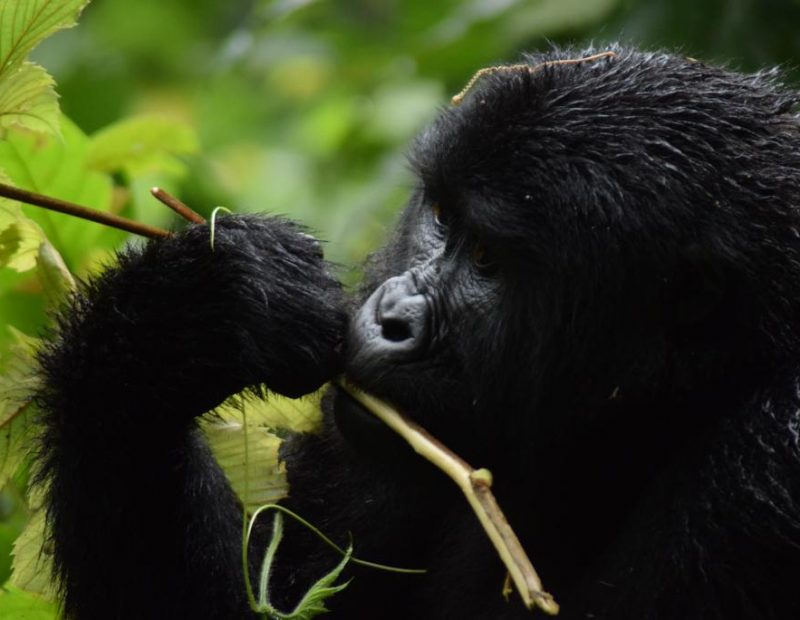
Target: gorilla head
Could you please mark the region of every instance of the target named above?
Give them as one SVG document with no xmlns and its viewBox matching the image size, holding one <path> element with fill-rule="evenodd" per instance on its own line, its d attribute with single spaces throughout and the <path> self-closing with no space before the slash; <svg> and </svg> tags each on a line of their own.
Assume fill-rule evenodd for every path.
<svg viewBox="0 0 800 620">
<path fill-rule="evenodd" d="M 417 140 L 410 159 L 419 183 L 390 244 L 373 258 L 365 302 L 353 323 L 350 339 L 350 373 L 370 390 L 399 404 L 447 438 L 458 428 L 482 443 L 497 425 L 518 443 L 541 431 L 563 435 L 570 424 L 584 425 L 611 400 L 679 401 L 716 390 L 737 390 L 794 349 L 798 275 L 798 131 L 791 111 L 797 96 L 773 83 L 772 73 L 743 77 L 685 58 L 617 50 L 615 56 L 577 64 L 541 63 L 580 55 L 571 51 L 527 59 L 528 69 L 499 72 L 480 81 L 461 106 L 450 108 Z"/>
</svg>

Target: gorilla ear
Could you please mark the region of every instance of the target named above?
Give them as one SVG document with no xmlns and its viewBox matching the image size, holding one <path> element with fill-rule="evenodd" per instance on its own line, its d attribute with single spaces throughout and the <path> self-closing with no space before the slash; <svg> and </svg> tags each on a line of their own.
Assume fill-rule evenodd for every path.
<svg viewBox="0 0 800 620">
<path fill-rule="evenodd" d="M 728 286 L 728 279 L 723 262 L 706 248 L 691 244 L 684 252 L 671 280 L 667 280 L 665 301 L 668 305 L 668 315 L 676 325 L 692 325 L 700 323 L 713 314 L 724 300 Z"/>
</svg>

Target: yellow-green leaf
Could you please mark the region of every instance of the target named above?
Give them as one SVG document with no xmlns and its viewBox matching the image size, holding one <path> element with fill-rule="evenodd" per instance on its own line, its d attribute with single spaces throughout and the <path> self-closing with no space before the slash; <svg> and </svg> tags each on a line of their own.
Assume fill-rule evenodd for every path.
<svg viewBox="0 0 800 620">
<path fill-rule="evenodd" d="M 76 284 L 74 278 L 65 264 L 63 259 L 56 249 L 46 240 L 39 245 L 36 259 L 37 267 L 37 274 L 42 287 L 43 293 L 49 307 L 57 307 L 70 291 L 75 289 Z"/>
<path fill-rule="evenodd" d="M 313 432 L 317 430 L 321 421 L 321 400 L 327 386 L 323 386 L 319 391 L 297 399 L 293 399 L 269 392 L 265 399 L 252 399 L 246 401 L 246 415 L 249 423 L 278 431 Z M 240 419 L 240 412 L 234 407 L 227 415 Z"/>
<path fill-rule="evenodd" d="M 4 198 L 0 198 L 0 268 L 9 267 L 19 272 L 28 271 L 36 265 L 36 256 L 39 246 L 45 239 L 41 229 L 36 223 L 25 216 L 17 203 Z M 10 182 L 6 175 L 0 170 L 0 182 L 6 183 Z"/>
<path fill-rule="evenodd" d="M 74 26 L 82 9 L 88 4 L 88 0 L 0 0 L 0 78 L 9 73 L 20 65 L 31 50 L 41 41 L 58 30 Z"/>
<path fill-rule="evenodd" d="M 36 594 L 42 601 L 51 601 L 56 600 L 53 578 L 51 556 L 43 546 L 43 542 L 46 538 L 45 533 L 45 513 L 44 509 L 37 507 L 32 517 L 23 531 L 14 543 L 13 552 L 12 575 L 9 581 L 12 585 L 26 592 Z"/>
<path fill-rule="evenodd" d="M 19 203 L 0 196 L 0 231 L 4 229 L 11 224 L 24 217 L 21 209 Z M 0 183 L 13 184 L 12 182 L 2 169 L 0 169 Z"/>
<path fill-rule="evenodd" d="M 139 116 L 122 120 L 107 127 L 98 132 L 92 137 L 87 156 L 87 165 L 92 169 L 105 172 L 125 171 L 132 176 L 136 176 L 153 171 L 181 174 L 185 167 L 177 156 L 195 153 L 198 148 L 198 139 L 191 126 L 171 118 L 156 116 Z"/>
<path fill-rule="evenodd" d="M 31 62 L 25 62 L 13 71 L 0 73 L 0 129 L 16 126 L 39 132 L 59 134 L 59 114 L 58 97 L 54 89 L 54 79 L 40 66 Z"/>
<path fill-rule="evenodd" d="M 222 420 L 208 420 L 203 426 L 209 444 L 215 457 L 225 473 L 234 491 L 250 513 L 264 504 L 277 502 L 288 495 L 285 467 L 278 459 L 278 450 L 282 440 L 264 428 L 248 424 L 247 431 L 247 462 L 246 464 L 244 445 L 245 436 L 243 422 Z"/>
<path fill-rule="evenodd" d="M 108 175 L 89 170 L 85 161 L 90 139 L 68 118 L 61 116 L 61 138 L 39 135 L 12 127 L 0 143 L 0 165 L 15 186 L 104 211 L 112 210 L 112 181 Z M 73 271 L 82 272 L 86 267 L 89 254 L 97 249 L 110 249 L 118 245 L 124 235 L 118 231 L 71 216 L 25 205 L 21 210 L 40 226 L 49 240 L 55 245 Z"/>
<path fill-rule="evenodd" d="M 39 246 L 44 239 L 41 229 L 31 220 L 22 216 L 4 226 L 2 224 L 2 214 L 0 214 L 0 267 L 9 267 L 19 272 L 27 271 L 36 266 L 36 258 Z"/>
<path fill-rule="evenodd" d="M 28 592 L 13 586 L 6 585 L 0 591 L 0 618 L 5 618 L 17 620 L 55 620 L 59 617 L 57 604 L 49 601 L 36 594 Z"/>
<path fill-rule="evenodd" d="M 36 340 L 11 328 L 16 341 L 12 346 L 2 374 L 0 374 L 0 487 L 1 489 L 26 458 L 34 432 L 34 423 L 35 413 L 30 399 L 38 384 L 39 380 L 35 370 L 34 352 Z"/>
<path fill-rule="evenodd" d="M 322 389 L 313 395 L 297 400 L 269 393 L 265 399 L 235 397 L 204 419 L 203 427 L 211 449 L 237 495 L 250 512 L 267 503 L 274 503 L 288 495 L 285 467 L 278 457 L 278 451 L 282 442 L 281 436 L 287 431 L 312 432 L 317 429 L 321 419 L 320 404 Z M 245 450 L 245 419 L 247 424 L 247 450 Z"/>
</svg>

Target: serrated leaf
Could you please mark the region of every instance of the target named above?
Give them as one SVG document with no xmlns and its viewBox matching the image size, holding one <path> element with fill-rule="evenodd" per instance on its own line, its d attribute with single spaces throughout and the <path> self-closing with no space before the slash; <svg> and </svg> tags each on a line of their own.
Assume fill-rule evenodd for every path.
<svg viewBox="0 0 800 620">
<path fill-rule="evenodd" d="M 52 601 L 56 599 L 53 577 L 51 556 L 44 547 L 46 521 L 44 508 L 37 508 L 32 517 L 23 531 L 14 543 L 13 550 L 12 575 L 9 581 L 12 585 L 26 592 L 36 594 L 42 601 Z"/>
<path fill-rule="evenodd" d="M 291 399 L 271 393 L 260 399 L 238 396 L 230 400 L 216 410 L 214 414 L 203 419 L 203 428 L 210 446 L 238 497 L 250 512 L 265 504 L 274 503 L 288 495 L 285 467 L 278 457 L 278 451 L 286 432 L 312 432 L 318 428 L 321 418 L 320 402 L 323 389 L 302 399 Z M 245 441 L 244 422 L 246 418 L 247 424 L 247 458 L 245 458 Z"/>
<path fill-rule="evenodd" d="M 0 198 L 0 268 L 7 266 L 19 272 L 27 271 L 35 266 L 35 257 L 39 245 L 44 239 L 44 234 L 35 222 L 25 217 L 19 205 L 11 200 Z M 8 183 L 9 179 L 0 170 L 0 182 Z"/>
<path fill-rule="evenodd" d="M 59 134 L 59 114 L 58 97 L 54 89 L 54 79 L 40 66 L 31 62 L 26 62 L 11 72 L 6 72 L 0 75 L 0 129 L 16 126 L 38 132 Z"/>
<path fill-rule="evenodd" d="M 21 64 L 31 50 L 41 41 L 58 30 L 74 26 L 82 9 L 88 4 L 88 0 L 0 0 L 0 78 L 13 71 Z"/>
<path fill-rule="evenodd" d="M 30 398 L 40 382 L 35 370 L 34 352 L 37 340 L 11 329 L 16 341 L 11 347 L 4 371 L 0 377 L 0 489 L 17 470 L 27 456 L 31 439 L 35 431 L 35 410 Z"/>
<path fill-rule="evenodd" d="M 319 579 L 305 594 L 291 615 L 291 620 L 310 620 L 318 615 L 323 614 L 329 611 L 324 604 L 326 600 L 347 587 L 349 582 L 333 585 L 352 556 L 352 546 L 349 546 L 340 562 L 328 573 Z"/>
<path fill-rule="evenodd" d="M 300 432 L 313 432 L 317 430 L 321 421 L 321 400 L 327 386 L 323 386 L 316 392 L 298 399 L 294 399 L 271 393 L 262 399 L 249 399 L 246 403 L 248 420 L 250 424 L 262 426 L 270 429 L 280 435 L 285 431 Z M 241 413 L 234 407 L 230 414 L 235 419 L 240 419 Z"/>
<path fill-rule="evenodd" d="M 0 197 L 0 230 L 4 229 L 7 226 L 24 216 L 19 203 L 3 197 Z M 10 184 L 11 180 L 0 168 L 0 183 Z"/>
<path fill-rule="evenodd" d="M 11 334 L 13 341 L 13 345 L 12 350 L 19 352 L 20 356 L 24 356 L 25 364 L 33 364 L 33 358 L 40 344 L 40 339 L 26 334 L 9 325 L 8 329 Z M 26 366 L 32 371 L 35 366 Z"/>
<path fill-rule="evenodd" d="M 14 409 L 4 411 L 5 421 L 0 428 L 0 489 L 11 478 L 25 461 L 34 435 L 34 423 L 35 415 L 32 403 L 26 402 Z"/>
<path fill-rule="evenodd" d="M 35 267 L 37 254 L 40 245 L 44 239 L 42 231 L 35 223 L 21 215 L 17 220 L 4 226 L 0 223 L 0 267 L 9 267 L 19 272 L 25 272 Z"/>
<path fill-rule="evenodd" d="M 352 545 L 348 547 L 341 560 L 331 571 L 320 578 L 307 590 L 300 601 L 291 612 L 283 612 L 274 607 L 270 600 L 269 581 L 273 563 L 283 536 L 283 516 L 281 512 L 276 512 L 274 517 L 272 535 L 260 570 L 258 601 L 254 610 L 276 620 L 309 620 L 328 611 L 324 604 L 327 599 L 348 586 L 349 582 L 333 585 L 352 556 Z"/>
<path fill-rule="evenodd" d="M 0 618 L 5 618 L 17 620 L 55 620 L 59 617 L 57 604 L 44 599 L 40 596 L 23 590 L 13 586 L 6 585 L 0 591 Z"/>
<path fill-rule="evenodd" d="M 61 125 L 62 139 L 12 128 L 0 143 L 0 165 L 12 182 L 19 187 L 104 211 L 110 211 L 112 202 L 112 182 L 108 175 L 87 170 L 86 157 L 89 140 L 73 122 L 62 116 Z M 39 225 L 48 239 L 57 247 L 72 270 L 79 273 L 86 268 L 90 253 L 102 249 L 113 249 L 125 237 L 124 233 L 67 215 L 48 211 L 35 207 L 23 206 L 22 211 Z"/>
<path fill-rule="evenodd" d="M 173 119 L 156 116 L 140 116 L 122 120 L 107 127 L 95 134 L 92 138 L 87 157 L 87 163 L 90 168 L 100 171 L 109 172 L 125 171 L 133 177 L 150 172 L 165 172 L 169 174 L 183 174 L 185 167 L 176 156 L 194 153 L 198 150 L 198 138 L 190 125 Z"/>
<path fill-rule="evenodd" d="M 245 463 L 245 436 L 243 423 L 234 421 L 210 420 L 203 424 L 203 429 L 213 454 L 225 473 L 234 491 L 250 513 L 262 505 L 276 502 L 288 495 L 285 466 L 279 461 L 278 452 L 282 440 L 264 428 L 248 424 L 247 435 L 247 463 Z"/>
</svg>

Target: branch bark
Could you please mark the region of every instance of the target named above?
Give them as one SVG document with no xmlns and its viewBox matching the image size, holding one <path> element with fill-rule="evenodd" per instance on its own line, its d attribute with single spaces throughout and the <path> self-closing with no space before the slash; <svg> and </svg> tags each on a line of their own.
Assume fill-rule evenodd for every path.
<svg viewBox="0 0 800 620">
<path fill-rule="evenodd" d="M 183 218 L 190 222 L 200 224 L 206 222 L 205 218 L 193 210 L 184 203 L 161 188 L 154 187 L 150 190 L 152 195 Z"/>
<path fill-rule="evenodd" d="M 0 184 L 0 196 L 53 211 L 62 213 L 108 226 L 146 237 L 153 238 L 164 238 L 171 235 L 169 231 L 131 220 L 123 217 L 89 208 L 56 198 L 47 196 L 4 184 Z"/>
</svg>

